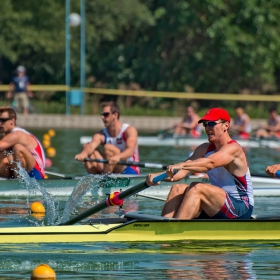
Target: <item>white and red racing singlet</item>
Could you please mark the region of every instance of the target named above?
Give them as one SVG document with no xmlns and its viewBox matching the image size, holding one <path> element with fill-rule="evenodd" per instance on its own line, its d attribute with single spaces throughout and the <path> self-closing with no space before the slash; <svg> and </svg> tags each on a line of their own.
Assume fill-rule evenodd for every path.
<svg viewBox="0 0 280 280">
<path fill-rule="evenodd" d="M 243 126 L 246 120 L 246 114 L 243 114 L 239 120 L 239 118 L 235 118 L 234 120 L 234 124 L 238 126 Z M 251 125 L 252 124 L 248 123 L 245 128 L 245 132 L 247 133 L 251 133 Z"/>
<path fill-rule="evenodd" d="M 268 125 L 271 126 L 275 126 L 279 123 L 280 119 L 280 116 L 276 116 L 278 117 L 274 120 L 270 119 L 268 121 Z"/>
<path fill-rule="evenodd" d="M 109 143 L 117 147 L 121 152 L 125 150 L 126 148 L 126 139 L 125 132 L 129 125 L 124 123 L 118 136 L 116 137 L 111 137 L 108 132 L 106 128 L 103 128 L 103 132 L 105 137 L 104 144 L 108 144 Z M 139 154 L 138 147 L 137 144 L 134 150 L 133 156 L 126 159 L 128 161 L 140 162 L 139 161 Z M 136 173 L 140 173 L 140 171 L 139 167 L 132 166 L 130 167 L 138 172 Z"/>
<path fill-rule="evenodd" d="M 200 136 L 202 131 L 202 126 L 199 124 L 197 124 L 191 131 L 192 136 Z M 193 122 L 193 117 L 186 117 L 184 120 L 185 123 L 190 124 Z"/>
<path fill-rule="evenodd" d="M 207 172 L 209 178 L 212 185 L 217 186 L 225 190 L 229 194 L 238 200 L 242 201 L 247 204 L 254 206 L 254 202 L 252 182 L 249 168 L 248 166 L 247 172 L 244 176 L 238 177 L 229 172 L 225 167 L 217 167 Z M 206 152 L 205 157 L 207 157 L 214 153 L 215 149 L 215 144 L 211 142 Z M 236 143 L 238 142 L 232 140 L 227 144 Z"/>
<path fill-rule="evenodd" d="M 32 150 L 30 150 L 30 151 L 36 162 L 36 163 L 34 167 L 35 168 L 39 171 L 42 176 L 43 179 L 45 175 L 44 171 L 45 167 L 45 162 L 46 160 L 44 150 L 40 142 L 36 137 L 26 130 L 22 128 L 18 127 L 16 127 L 10 132 L 12 133 L 16 131 L 21 131 L 28 134 L 36 140 L 37 144 L 37 146 Z"/>
</svg>

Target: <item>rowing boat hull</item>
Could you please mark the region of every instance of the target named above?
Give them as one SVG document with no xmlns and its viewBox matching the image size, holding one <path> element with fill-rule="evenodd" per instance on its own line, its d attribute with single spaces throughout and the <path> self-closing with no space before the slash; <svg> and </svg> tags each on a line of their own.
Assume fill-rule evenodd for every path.
<svg viewBox="0 0 280 280">
<path fill-rule="evenodd" d="M 16 228 L 4 228 L 0 229 L 0 244 L 9 243 L 66 243 L 95 242 L 152 242 L 171 241 L 194 240 L 244 240 L 248 241 L 253 240 L 280 240 L 280 220 L 246 220 L 241 221 L 201 220 L 171 220 L 153 221 L 142 220 L 128 222 L 124 224 L 105 224 L 85 225 L 63 226 L 30 227 Z"/>
</svg>

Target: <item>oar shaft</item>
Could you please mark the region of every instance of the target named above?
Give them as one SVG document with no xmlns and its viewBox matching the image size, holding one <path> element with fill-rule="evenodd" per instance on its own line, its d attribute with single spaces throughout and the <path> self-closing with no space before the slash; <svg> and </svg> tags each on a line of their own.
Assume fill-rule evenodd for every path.
<svg viewBox="0 0 280 280">
<path fill-rule="evenodd" d="M 59 173 L 47 171 L 44 171 L 45 173 L 46 174 L 55 176 L 63 178 L 66 178 L 66 175 Z"/>
<path fill-rule="evenodd" d="M 107 208 L 108 208 L 108 204 L 107 199 L 106 199 L 101 202 L 71 219 L 66 222 L 59 224 L 62 225 L 72 225 L 79 221 L 80 221 L 90 216 Z M 139 183 L 139 184 L 129 188 L 124 191 L 123 191 L 118 195 L 119 199 L 124 199 L 135 194 L 136 193 L 141 191 L 149 187 L 146 183 L 147 182 L 141 182 L 143 183 Z"/>
<path fill-rule="evenodd" d="M 149 168 L 166 169 L 169 165 L 164 164 L 140 162 L 126 161 L 121 161 L 117 162 L 118 165 L 122 165 L 133 166 Z M 109 162 L 108 160 L 102 159 L 97 159 L 85 158 L 84 161 L 92 162 L 96 162 L 108 164 Z"/>
<path fill-rule="evenodd" d="M 108 199 L 105 199 L 105 200 L 101 202 L 89 209 L 85 211 L 73 218 L 63 223 L 59 224 L 60 225 L 72 225 L 88 217 L 109 207 L 108 203 Z M 131 196 L 149 187 L 149 186 L 146 182 L 142 182 L 119 193 L 118 195 L 118 199 L 122 200 Z M 167 177 L 166 173 L 162 173 L 153 179 L 153 183 L 156 183 L 167 178 Z"/>
<path fill-rule="evenodd" d="M 59 224 L 60 225 L 72 225 L 90 216 L 107 208 L 108 208 L 108 206 L 106 202 L 106 200 L 105 200 L 101 202 L 87 210 L 67 221 L 63 223 Z"/>
<path fill-rule="evenodd" d="M 165 203 L 166 199 L 152 196 L 141 194 L 138 193 L 134 195 L 137 197 L 140 197 L 147 198 L 160 201 L 164 201 Z"/>
</svg>

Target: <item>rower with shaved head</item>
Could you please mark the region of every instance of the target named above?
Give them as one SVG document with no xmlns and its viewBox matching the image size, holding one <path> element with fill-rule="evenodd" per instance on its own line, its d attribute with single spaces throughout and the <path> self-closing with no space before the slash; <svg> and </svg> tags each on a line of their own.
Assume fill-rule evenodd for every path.
<svg viewBox="0 0 280 280">
<path fill-rule="evenodd" d="M 254 201 L 252 183 L 250 172 L 245 153 L 239 144 L 231 138 L 228 132 L 230 125 L 231 118 L 227 111 L 221 108 L 212 108 L 197 122 L 203 124 L 206 133 L 208 137 L 208 142 L 204 143 L 197 147 L 192 155 L 184 162 L 172 165 L 167 168 L 167 173 L 169 177 L 164 181 L 178 181 L 186 177 L 189 173 L 204 172 L 208 174 L 211 184 L 200 182 L 192 182 L 190 185 L 177 183 L 173 185 L 167 199 L 162 211 L 162 215 L 169 218 L 192 219 L 196 218 L 219 219 L 250 219 L 254 205 Z M 146 179 L 147 185 L 156 185 L 151 182 L 157 174 L 149 174 Z"/>
</svg>

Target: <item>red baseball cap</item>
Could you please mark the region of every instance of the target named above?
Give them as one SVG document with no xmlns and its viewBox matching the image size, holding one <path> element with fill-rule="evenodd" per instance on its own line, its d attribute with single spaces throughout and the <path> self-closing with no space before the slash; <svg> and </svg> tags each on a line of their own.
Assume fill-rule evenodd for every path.
<svg viewBox="0 0 280 280">
<path fill-rule="evenodd" d="M 229 113 L 225 110 L 221 108 L 211 108 L 211 109 L 207 111 L 203 118 L 202 118 L 197 122 L 200 123 L 204 121 L 216 121 L 220 119 L 226 121 L 230 122 L 231 119 Z"/>
</svg>

